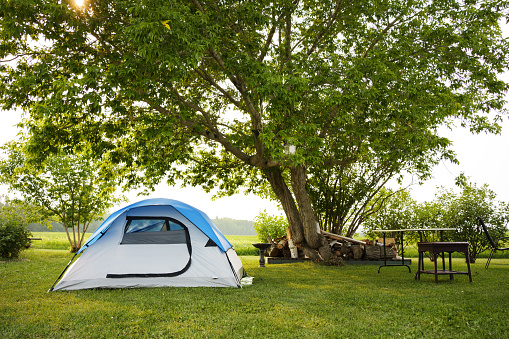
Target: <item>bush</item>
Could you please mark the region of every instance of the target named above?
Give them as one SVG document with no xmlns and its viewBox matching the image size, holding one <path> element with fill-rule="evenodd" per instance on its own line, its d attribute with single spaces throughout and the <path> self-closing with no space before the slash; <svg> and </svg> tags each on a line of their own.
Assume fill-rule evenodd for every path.
<svg viewBox="0 0 509 339">
<path fill-rule="evenodd" d="M 470 261 L 474 263 L 478 255 L 491 247 L 485 235 L 481 230 L 476 217 L 482 217 L 494 239 L 504 236 L 506 232 L 504 225 L 509 219 L 509 206 L 505 202 L 497 201 L 495 192 L 486 185 L 479 187 L 473 183 L 466 182 L 462 184 L 462 190 L 460 194 L 455 194 L 450 191 L 444 191 L 440 197 L 438 198 L 445 211 L 442 222 L 445 227 L 457 228 L 457 232 L 452 233 L 447 231 L 444 235 L 447 241 L 467 241 L 469 244 L 469 251 Z"/>
<path fill-rule="evenodd" d="M 255 217 L 254 224 L 255 231 L 257 232 L 259 241 L 262 242 L 267 242 L 266 235 L 270 236 L 272 239 L 280 237 L 286 235 L 286 230 L 288 226 L 287 219 L 283 216 L 272 216 L 267 214 L 266 210 L 261 212 Z"/>
<path fill-rule="evenodd" d="M 0 225 L 0 257 L 10 259 L 18 257 L 21 251 L 29 246 L 30 242 L 29 238 L 31 234 L 24 226 L 8 224 Z"/>
</svg>

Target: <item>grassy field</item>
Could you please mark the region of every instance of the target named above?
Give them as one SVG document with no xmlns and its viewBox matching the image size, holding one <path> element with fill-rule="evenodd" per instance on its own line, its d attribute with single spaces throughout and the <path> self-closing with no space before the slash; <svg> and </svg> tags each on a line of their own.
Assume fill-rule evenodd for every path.
<svg viewBox="0 0 509 339">
<path fill-rule="evenodd" d="M 443 276 L 437 285 L 432 275 L 423 275 L 419 281 L 414 280 L 415 260 L 410 274 L 406 268 L 383 268 L 378 275 L 376 266 L 356 266 L 330 267 L 305 263 L 282 265 L 269 265 L 265 268 L 258 268 L 258 256 L 245 255 L 241 258 L 248 273 L 255 278 L 253 284 L 242 289 L 224 288 L 172 288 L 93 290 L 46 293 L 72 255 L 65 249 L 48 248 L 66 245 L 44 233 L 43 241 L 36 242 L 34 248 L 24 251 L 20 260 L 0 262 L 0 332 L 2 338 L 99 338 L 122 337 L 147 338 L 259 338 L 302 337 L 325 338 L 349 337 L 454 338 L 509 338 L 509 259 L 494 259 L 488 270 L 484 270 L 485 258 L 472 265 L 473 283 L 469 283 L 467 276 L 456 276 L 454 282 Z M 228 237 L 232 243 L 246 247 L 256 238 L 246 237 Z M 453 260 L 455 269 L 466 270 L 464 260 L 458 258 Z"/>
</svg>

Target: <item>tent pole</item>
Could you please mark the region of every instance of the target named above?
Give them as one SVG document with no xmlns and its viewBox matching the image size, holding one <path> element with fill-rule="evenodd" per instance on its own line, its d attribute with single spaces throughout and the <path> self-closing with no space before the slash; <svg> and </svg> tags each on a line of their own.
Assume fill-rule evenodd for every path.
<svg viewBox="0 0 509 339">
<path fill-rule="evenodd" d="M 224 252 L 234 276 L 236 278 L 238 287 L 241 288 L 242 288 L 242 283 L 241 285 L 240 279 L 237 274 L 228 256 L 226 252 Z M 231 248 L 230 246 L 229 250 Z"/>
<path fill-rule="evenodd" d="M 55 281 L 51 287 L 47 292 L 47 293 L 51 292 L 57 283 L 60 279 L 71 264 L 74 259 L 78 254 L 77 252 L 72 258 L 64 269 Z"/>
</svg>

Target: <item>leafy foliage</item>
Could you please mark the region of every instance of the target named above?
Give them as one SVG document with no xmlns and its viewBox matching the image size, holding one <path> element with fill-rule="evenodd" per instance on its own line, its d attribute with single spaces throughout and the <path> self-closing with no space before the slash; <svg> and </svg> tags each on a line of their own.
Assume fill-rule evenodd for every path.
<svg viewBox="0 0 509 339">
<path fill-rule="evenodd" d="M 0 257 L 10 259 L 17 258 L 22 250 L 28 247 L 30 243 L 29 237 L 31 236 L 31 232 L 26 229 L 27 221 L 19 210 L 9 205 L 4 205 L 0 207 Z"/>
<path fill-rule="evenodd" d="M 486 224 L 492 237 L 497 238 L 504 236 L 507 231 L 506 226 L 509 221 L 509 207 L 505 202 L 496 201 L 496 194 L 486 185 L 479 187 L 471 183 L 465 183 L 460 194 L 455 194 L 450 191 L 443 192 L 438 199 L 444 210 L 443 223 L 446 227 L 453 227 L 459 231 L 453 233 L 447 234 L 447 239 L 451 241 L 468 241 L 471 262 L 474 262 L 479 254 L 491 247 L 477 220 L 477 217 L 482 217 Z"/>
<path fill-rule="evenodd" d="M 308 182 L 308 189 L 319 224 L 322 229 L 337 234 L 343 234 L 349 237 L 353 236 L 364 221 L 379 210 L 382 206 L 395 192 L 384 188 L 384 184 L 406 167 L 395 164 L 382 164 L 376 161 L 372 163 L 359 161 L 356 163 L 343 166 L 335 166 L 331 168 L 313 169 Z"/>
<path fill-rule="evenodd" d="M 288 222 L 286 218 L 282 216 L 269 215 L 265 209 L 259 213 L 255 218 L 254 223 L 255 230 L 258 236 L 258 240 L 263 243 L 267 241 L 267 235 L 273 239 L 286 235 L 286 230 L 288 226 Z"/>
<path fill-rule="evenodd" d="M 421 227 L 417 225 L 415 217 L 418 206 L 416 202 L 411 197 L 409 191 L 403 190 L 393 192 L 388 189 L 383 189 L 381 193 L 382 197 L 389 196 L 382 204 L 382 200 L 377 200 L 379 205 L 375 208 L 377 212 L 370 214 L 362 225 L 365 233 L 372 238 L 379 238 L 381 235 L 371 231 L 375 229 L 383 229 L 387 230 L 392 229 L 421 228 Z"/>
<path fill-rule="evenodd" d="M 116 184 L 101 177 L 99 164 L 81 155 L 57 155 L 48 157 L 44 163 L 34 165 L 24 156 L 22 143 L 11 142 L 3 147 L 8 157 L 0 161 L 1 182 L 9 185 L 10 190 L 21 194 L 24 199 L 17 202 L 21 205 L 34 207 L 41 212 L 41 217 L 49 226 L 51 221 L 60 223 L 64 226 L 73 253 L 81 247 L 84 235 L 92 221 L 100 219 L 105 212 L 116 202 L 120 201 L 116 194 Z"/>
</svg>

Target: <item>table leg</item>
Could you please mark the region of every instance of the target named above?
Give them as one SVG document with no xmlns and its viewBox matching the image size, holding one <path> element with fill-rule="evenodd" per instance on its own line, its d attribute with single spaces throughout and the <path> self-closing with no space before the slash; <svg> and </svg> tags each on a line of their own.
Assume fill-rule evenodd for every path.
<svg viewBox="0 0 509 339">
<path fill-rule="evenodd" d="M 382 267 L 387 266 L 391 266 L 396 267 L 405 266 L 409 269 L 409 273 L 411 273 L 411 269 L 409 265 L 405 265 L 404 257 L 403 240 L 403 232 L 399 232 L 401 233 L 401 238 L 400 236 L 401 242 L 401 265 L 387 265 L 386 252 L 386 232 L 383 232 L 383 238 L 384 258 L 384 264 L 379 266 L 378 269 L 378 273 L 380 273 L 381 266 Z M 397 240 L 397 236 L 396 234 L 396 238 Z"/>
<path fill-rule="evenodd" d="M 450 251 L 449 254 L 449 271 L 452 272 L 452 256 Z M 454 280 L 454 276 L 451 272 L 450 276 L 450 280 Z"/>
<path fill-rule="evenodd" d="M 433 253 L 434 258 L 434 262 L 435 278 L 435 282 L 438 283 L 438 279 L 437 264 L 437 259 L 438 253 Z"/>
<path fill-rule="evenodd" d="M 445 270 L 445 256 L 444 252 L 440 253 L 439 255 L 442 259 L 442 270 L 446 271 Z M 440 235 L 440 241 L 444 241 L 444 233 L 443 231 L 439 231 Z"/>
<path fill-rule="evenodd" d="M 400 232 L 400 243 L 401 251 L 402 265 L 404 265 L 404 247 L 403 240 L 404 242 L 403 237 L 403 232 Z"/>
<path fill-rule="evenodd" d="M 384 257 L 384 265 L 386 265 L 386 234 L 384 231 L 383 236 L 383 241 Z"/>
</svg>

